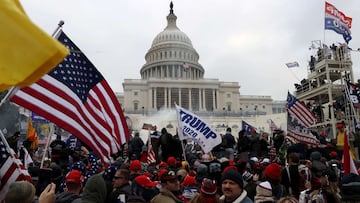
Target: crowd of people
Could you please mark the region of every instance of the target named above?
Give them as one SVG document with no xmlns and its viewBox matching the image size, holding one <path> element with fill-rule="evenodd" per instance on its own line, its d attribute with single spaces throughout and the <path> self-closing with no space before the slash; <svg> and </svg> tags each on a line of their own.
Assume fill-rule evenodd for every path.
<svg viewBox="0 0 360 203">
<path fill-rule="evenodd" d="M 154 131 L 145 143 L 136 132 L 129 142 L 124 145 L 123 152 L 113 156 L 111 164 L 103 164 L 89 148 L 74 137 L 70 137 L 65 143 L 59 135 L 51 144 L 51 157 L 41 169 L 36 163 L 28 168 L 34 182 L 17 181 L 11 184 L 5 198 L 6 203 L 32 202 L 49 203 L 105 203 L 138 202 L 164 203 L 239 202 L 245 203 L 252 202 L 298 202 L 302 203 L 317 202 L 331 203 L 344 202 L 360 202 L 360 176 L 354 173 L 343 174 L 343 164 L 341 160 L 341 146 L 336 146 L 336 142 L 328 142 L 325 147 L 309 147 L 304 144 L 292 142 L 284 137 L 282 131 L 278 131 L 271 135 L 252 131 L 250 135 L 246 135 L 244 131 L 240 131 L 236 137 L 232 135 L 230 127 L 222 137 L 223 142 L 217 146 L 209 153 L 203 153 L 200 147 L 192 140 L 180 141 L 176 135 L 171 135 L 164 127 L 160 132 Z M 153 159 L 149 159 L 149 154 L 153 153 Z"/>
</svg>

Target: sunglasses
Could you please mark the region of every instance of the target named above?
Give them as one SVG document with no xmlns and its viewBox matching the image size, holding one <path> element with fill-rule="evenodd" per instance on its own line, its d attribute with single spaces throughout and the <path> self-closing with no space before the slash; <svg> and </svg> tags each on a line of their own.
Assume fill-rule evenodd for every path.
<svg viewBox="0 0 360 203">
<path fill-rule="evenodd" d="M 112 178 L 116 180 L 119 179 L 124 179 L 124 177 L 120 176 L 115 176 Z"/>
</svg>

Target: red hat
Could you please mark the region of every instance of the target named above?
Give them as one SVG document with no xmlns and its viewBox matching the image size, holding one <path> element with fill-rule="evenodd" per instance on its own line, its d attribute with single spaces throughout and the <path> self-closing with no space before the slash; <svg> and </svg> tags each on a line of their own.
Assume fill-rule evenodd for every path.
<svg viewBox="0 0 360 203">
<path fill-rule="evenodd" d="M 335 151 L 333 151 L 329 153 L 329 156 L 332 158 L 337 157 L 337 152 Z"/>
<path fill-rule="evenodd" d="M 226 166 L 228 167 L 224 168 L 223 173 L 224 173 L 231 169 L 232 170 L 233 170 L 238 172 L 238 168 L 237 167 L 232 165 L 233 166 Z"/>
<path fill-rule="evenodd" d="M 163 174 L 167 172 L 167 169 L 161 169 L 160 171 L 159 169 L 158 176 L 159 181 L 160 180 Z"/>
<path fill-rule="evenodd" d="M 209 178 L 204 178 L 201 185 L 201 190 L 200 188 L 201 193 L 205 194 L 206 195 L 215 195 L 217 190 L 217 185 L 215 180 L 207 179 Z"/>
<path fill-rule="evenodd" d="M 137 184 L 142 187 L 153 187 L 157 185 L 159 183 L 156 181 L 151 181 L 149 177 L 145 175 L 140 175 L 138 176 L 134 179 Z"/>
<path fill-rule="evenodd" d="M 328 134 L 324 131 L 323 131 L 319 133 L 321 134 L 319 135 L 326 137 L 327 135 Z"/>
<path fill-rule="evenodd" d="M 167 163 L 167 164 L 172 166 L 176 165 L 177 159 L 176 161 L 175 157 L 171 157 L 173 156 L 169 157 L 168 156 Z"/>
<path fill-rule="evenodd" d="M 168 166 L 169 165 L 165 162 L 161 161 L 158 166 L 158 168 L 167 168 Z"/>
<path fill-rule="evenodd" d="M 272 163 L 268 165 L 265 169 L 265 176 L 274 180 L 279 180 L 281 176 L 281 166 L 279 164 L 275 163 Z"/>
<path fill-rule="evenodd" d="M 231 160 L 229 160 L 229 165 L 235 165 L 234 160 L 229 159 Z"/>
<path fill-rule="evenodd" d="M 76 170 L 73 170 L 71 171 L 67 174 L 65 180 L 67 185 L 69 183 L 80 184 L 82 182 L 83 178 L 83 177 L 80 171 Z"/>
<path fill-rule="evenodd" d="M 141 166 L 141 164 L 139 160 L 133 160 L 130 164 L 130 168 L 128 168 L 132 171 L 138 171 L 142 169 Z"/>
<path fill-rule="evenodd" d="M 338 123 L 336 127 L 339 129 L 340 129 L 344 128 L 344 124 L 342 123 Z"/>
<path fill-rule="evenodd" d="M 192 176 L 188 175 L 186 175 L 184 179 L 181 183 L 181 186 L 186 186 L 184 187 L 191 186 L 195 186 L 196 184 L 196 178 Z"/>
</svg>

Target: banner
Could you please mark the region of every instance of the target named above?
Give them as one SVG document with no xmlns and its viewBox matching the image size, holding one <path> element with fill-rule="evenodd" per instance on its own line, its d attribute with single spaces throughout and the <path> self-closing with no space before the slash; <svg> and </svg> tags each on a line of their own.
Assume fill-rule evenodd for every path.
<svg viewBox="0 0 360 203">
<path fill-rule="evenodd" d="M 204 121 L 201 118 L 194 114 L 177 105 L 176 106 L 178 125 L 178 134 L 180 139 L 182 140 L 190 138 L 200 145 L 205 153 L 210 152 L 214 147 L 218 145 L 222 142 L 222 138 Z"/>
<path fill-rule="evenodd" d="M 352 39 L 351 34 L 351 30 L 350 32 L 352 22 L 352 18 L 346 16 L 343 12 L 339 11 L 336 7 L 331 4 L 327 2 L 325 2 L 325 29 L 332 30 L 339 34 L 343 35 L 343 37 L 347 44 Z"/>
</svg>

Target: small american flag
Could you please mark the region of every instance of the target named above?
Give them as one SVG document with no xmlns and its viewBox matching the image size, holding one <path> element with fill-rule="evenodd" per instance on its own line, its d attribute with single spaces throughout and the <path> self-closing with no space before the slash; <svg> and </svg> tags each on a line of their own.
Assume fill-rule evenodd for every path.
<svg viewBox="0 0 360 203">
<path fill-rule="evenodd" d="M 8 148 L 2 139 L 0 139 L 0 179 L 1 177 L 0 186 L 0 202 L 3 201 L 8 190 L 10 184 L 17 181 L 25 180 L 31 182 L 32 182 L 31 177 L 26 169 L 19 159 L 17 157 L 14 151 L 10 148 Z"/>
<path fill-rule="evenodd" d="M 269 119 L 268 121 L 269 127 L 271 131 L 272 134 L 275 130 L 279 129 L 278 128 L 272 119 Z"/>
<path fill-rule="evenodd" d="M 190 65 L 189 64 L 184 62 L 183 65 L 184 71 L 187 71 L 190 67 Z"/>
<path fill-rule="evenodd" d="M 30 110 L 54 123 L 77 137 L 86 144 L 106 163 L 110 162 L 109 155 L 116 154 L 120 149 L 122 144 L 129 141 L 130 135 L 127 124 L 120 105 L 114 93 L 102 75 L 73 42 L 60 30 L 58 40 L 71 50 L 70 54 L 56 67 L 33 85 L 20 89 L 10 100 Z"/>
<path fill-rule="evenodd" d="M 148 146 L 147 157 L 147 162 L 148 164 L 155 163 L 156 161 L 155 154 L 152 147 L 151 141 L 149 138 L 148 142 Z"/>
</svg>

